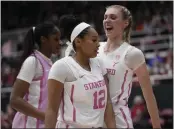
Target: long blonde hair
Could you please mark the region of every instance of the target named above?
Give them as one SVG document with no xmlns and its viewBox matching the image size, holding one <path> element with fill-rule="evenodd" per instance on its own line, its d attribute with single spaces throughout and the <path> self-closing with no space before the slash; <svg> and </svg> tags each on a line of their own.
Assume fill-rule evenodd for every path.
<svg viewBox="0 0 174 129">
<path fill-rule="evenodd" d="M 112 8 L 117 8 L 121 10 L 122 14 L 123 20 L 128 20 L 129 24 L 128 25 L 124 30 L 123 35 L 123 40 L 129 43 L 130 41 L 130 35 L 132 28 L 132 23 L 133 25 L 132 20 L 132 15 L 130 11 L 125 7 L 120 5 L 112 5 L 110 6 L 109 6 L 105 9 Z"/>
</svg>

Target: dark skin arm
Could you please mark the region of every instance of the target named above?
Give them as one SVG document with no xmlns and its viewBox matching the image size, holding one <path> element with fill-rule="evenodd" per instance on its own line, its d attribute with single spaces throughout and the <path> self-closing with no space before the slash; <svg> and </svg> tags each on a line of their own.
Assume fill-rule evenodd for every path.
<svg viewBox="0 0 174 129">
<path fill-rule="evenodd" d="M 49 79 L 48 82 L 48 103 L 45 116 L 45 128 L 55 128 L 57 120 L 58 111 L 60 104 L 62 96 L 62 95 L 64 84 L 58 81 L 51 79 Z"/>
<path fill-rule="evenodd" d="M 107 89 L 107 96 L 108 94 L 107 99 L 107 103 L 105 112 L 104 116 L 104 120 L 107 127 L 108 128 L 116 128 L 115 116 L 114 113 L 111 100 L 110 98 L 109 89 L 108 80 L 106 74 L 104 77 L 106 83 Z"/>
<path fill-rule="evenodd" d="M 19 112 L 20 112 L 28 116 L 30 116 L 41 120 L 44 121 L 45 115 L 45 113 L 40 111 L 36 108 L 27 102 L 23 99 L 24 95 L 28 92 L 30 84 L 28 82 L 18 79 L 17 79 L 14 84 L 13 89 L 11 94 L 10 103 L 11 107 L 18 111 Z"/>
</svg>

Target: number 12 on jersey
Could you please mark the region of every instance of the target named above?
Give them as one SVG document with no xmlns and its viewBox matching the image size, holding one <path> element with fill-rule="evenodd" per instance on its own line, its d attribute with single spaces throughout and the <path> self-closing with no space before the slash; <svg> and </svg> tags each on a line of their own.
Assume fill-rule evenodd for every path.
<svg viewBox="0 0 174 129">
<path fill-rule="evenodd" d="M 93 109 L 98 109 L 106 107 L 105 106 L 105 90 L 103 89 L 104 90 L 96 91 L 95 91 L 93 95 L 94 99 L 94 102 Z"/>
</svg>

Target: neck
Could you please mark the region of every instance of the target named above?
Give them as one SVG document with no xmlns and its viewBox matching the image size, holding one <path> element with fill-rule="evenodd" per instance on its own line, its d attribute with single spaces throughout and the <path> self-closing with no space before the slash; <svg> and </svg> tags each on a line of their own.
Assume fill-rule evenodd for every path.
<svg viewBox="0 0 174 129">
<path fill-rule="evenodd" d="M 49 58 L 51 58 L 51 52 L 48 51 L 48 49 L 40 49 L 39 51 L 44 55 Z"/>
<path fill-rule="evenodd" d="M 107 51 L 111 51 L 114 50 L 122 45 L 123 41 L 124 40 L 120 37 L 116 37 L 112 38 L 108 38 L 107 41 L 107 49 L 106 47 Z"/>
<path fill-rule="evenodd" d="M 89 59 L 90 58 L 86 57 L 82 54 L 78 52 L 74 55 L 74 57 L 77 62 L 77 64 L 78 62 L 80 66 L 81 66 L 85 69 L 86 69 L 90 70 Z"/>
</svg>

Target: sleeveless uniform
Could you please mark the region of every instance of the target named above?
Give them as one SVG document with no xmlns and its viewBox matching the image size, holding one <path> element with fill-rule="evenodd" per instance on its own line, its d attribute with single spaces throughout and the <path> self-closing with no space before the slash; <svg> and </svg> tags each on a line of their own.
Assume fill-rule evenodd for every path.
<svg viewBox="0 0 174 129">
<path fill-rule="evenodd" d="M 107 70 L 107 73 L 109 81 L 109 90 L 116 119 L 116 127 L 119 128 L 133 128 L 133 126 L 130 111 L 128 107 L 128 101 L 131 91 L 133 76 L 133 70 L 129 69 L 125 63 L 125 57 L 127 53 L 133 46 L 129 45 L 128 43 L 124 42 L 119 48 L 114 51 L 107 54 L 104 53 L 104 47 L 106 43 L 102 43 L 99 49 L 99 53 L 98 57 L 99 57 L 104 60 L 105 66 Z"/>
<path fill-rule="evenodd" d="M 38 53 L 36 50 L 35 55 L 37 59 L 41 65 L 42 66 L 43 74 L 41 77 L 37 78 L 33 78 L 33 79 L 30 85 L 28 93 L 24 96 L 24 100 L 28 102 L 30 104 L 42 111 L 45 111 L 47 104 L 47 80 L 49 71 L 51 67 L 51 66 L 48 61 L 47 61 L 41 56 L 39 52 Z M 19 112 L 17 112 L 15 116 L 12 124 L 12 128 L 44 128 L 44 122 L 35 118 L 28 116 L 25 115 Z M 32 54 L 31 56 L 33 56 Z"/>
<path fill-rule="evenodd" d="M 62 59 L 58 61 L 64 61 L 64 65 L 62 67 L 69 69 L 75 77 L 76 78 L 74 81 L 68 82 L 66 81 L 61 83 L 64 83 L 64 90 L 62 96 L 62 98 L 59 110 L 59 114 L 56 126 L 56 128 L 83 128 L 98 127 L 102 127 L 104 122 L 104 114 L 107 102 L 107 90 L 103 76 L 99 61 L 96 59 L 91 59 L 90 62 L 91 71 L 88 71 L 84 69 L 71 57 L 65 57 Z M 52 69 L 51 69 L 49 77 L 49 79 L 52 79 L 52 75 L 51 76 L 53 69 Z M 55 67 L 54 72 L 57 67 L 58 66 L 56 66 L 58 62 L 56 62 L 53 66 L 52 68 L 53 68 Z M 55 77 L 54 79 L 56 79 L 56 75 Z"/>
</svg>

